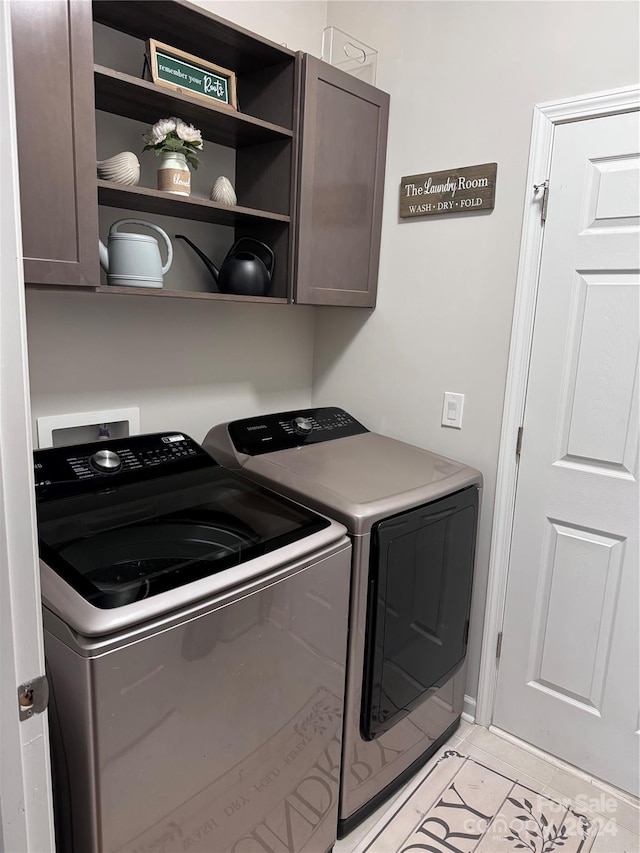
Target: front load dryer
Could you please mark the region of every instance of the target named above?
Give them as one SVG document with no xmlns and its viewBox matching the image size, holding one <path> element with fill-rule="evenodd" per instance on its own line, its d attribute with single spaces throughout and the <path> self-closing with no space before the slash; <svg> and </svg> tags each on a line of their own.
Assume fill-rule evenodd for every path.
<svg viewBox="0 0 640 853">
<path fill-rule="evenodd" d="M 410 777 L 457 728 L 463 706 L 466 656 L 479 500 L 483 477 L 477 470 L 422 449 L 369 431 L 341 408 L 318 408 L 274 414 L 217 425 L 208 432 L 203 445 L 218 462 L 336 519 L 348 529 L 353 545 L 347 676 L 340 795 L 339 837 L 347 833 Z"/>
<path fill-rule="evenodd" d="M 162 433 L 34 452 L 46 658 L 51 690 L 50 714 L 57 844 L 64 853 L 146 852 L 240 853 L 286 849 L 302 853 L 326 853 L 336 839 L 351 548 L 344 527 L 221 467 L 183 433 Z"/>
</svg>

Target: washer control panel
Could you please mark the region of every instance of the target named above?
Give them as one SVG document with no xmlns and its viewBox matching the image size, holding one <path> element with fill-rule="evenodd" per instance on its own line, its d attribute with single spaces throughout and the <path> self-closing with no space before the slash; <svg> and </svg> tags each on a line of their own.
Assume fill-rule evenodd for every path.
<svg viewBox="0 0 640 853">
<path fill-rule="evenodd" d="M 324 407 L 271 414 L 256 418 L 250 418 L 231 422 L 228 426 L 229 436 L 237 452 L 252 456 L 334 440 L 368 432 L 366 428 L 345 411 L 334 407 Z"/>
<path fill-rule="evenodd" d="M 216 464 L 202 448 L 188 436 L 182 433 L 161 433 L 144 435 L 34 451 L 34 465 L 36 496 L 38 501 L 72 496 L 151 479 L 155 477 L 178 473 Z"/>
</svg>

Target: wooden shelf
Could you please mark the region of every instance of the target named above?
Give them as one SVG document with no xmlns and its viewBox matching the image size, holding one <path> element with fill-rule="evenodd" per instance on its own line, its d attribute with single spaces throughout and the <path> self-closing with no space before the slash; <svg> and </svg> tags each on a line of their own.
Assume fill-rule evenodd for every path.
<svg viewBox="0 0 640 853">
<path fill-rule="evenodd" d="M 238 206 L 230 206 L 191 196 L 187 197 L 158 191 L 143 187 L 127 186 L 98 179 L 98 203 L 105 206 L 156 214 L 229 226 L 235 226 L 258 221 L 288 224 L 290 220 L 289 216 Z"/>
<path fill-rule="evenodd" d="M 98 65 L 94 65 L 95 103 L 97 109 L 150 124 L 155 123 L 160 115 L 177 115 L 199 128 L 205 140 L 234 148 L 292 138 L 294 133 L 288 129 L 230 109 L 216 106 L 138 78 Z"/>
<path fill-rule="evenodd" d="M 180 298 L 213 300 L 231 302 L 271 304 L 288 304 L 288 299 L 276 297 L 258 297 L 200 291 L 183 291 L 158 288 L 119 287 L 115 286 L 102 285 L 96 288 L 96 293 L 113 294 L 123 294 L 135 296 L 147 296 L 171 298 Z"/>
<path fill-rule="evenodd" d="M 188 2 L 169 2 L 165 0 L 93 0 L 93 16 L 95 21 L 143 40 L 151 37 L 204 58 L 208 57 L 215 63 L 238 73 L 249 72 L 292 60 L 296 56 L 293 51 L 265 39 Z"/>
</svg>

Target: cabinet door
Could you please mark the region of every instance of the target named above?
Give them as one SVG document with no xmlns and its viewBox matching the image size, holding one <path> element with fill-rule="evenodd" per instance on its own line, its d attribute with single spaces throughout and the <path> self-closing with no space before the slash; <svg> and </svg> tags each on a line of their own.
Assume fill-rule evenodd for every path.
<svg viewBox="0 0 640 853">
<path fill-rule="evenodd" d="M 301 132 L 302 139 L 299 177 L 295 301 L 307 304 L 373 307 L 376 299 L 389 100 L 387 94 L 309 55 L 304 57 Z"/>
<path fill-rule="evenodd" d="M 22 233 L 26 283 L 54 285 L 99 285 L 97 238 L 98 231 L 96 178 L 91 3 L 67 0 L 15 0 L 11 7 L 22 220 Z"/>
</svg>

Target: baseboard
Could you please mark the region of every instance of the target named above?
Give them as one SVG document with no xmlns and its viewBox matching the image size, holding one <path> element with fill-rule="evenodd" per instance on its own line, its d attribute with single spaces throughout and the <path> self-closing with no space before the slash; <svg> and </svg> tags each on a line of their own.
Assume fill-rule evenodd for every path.
<svg viewBox="0 0 640 853">
<path fill-rule="evenodd" d="M 464 698 L 463 709 L 461 716 L 463 720 L 471 724 L 475 723 L 476 711 L 476 699 L 465 694 Z"/>
</svg>

